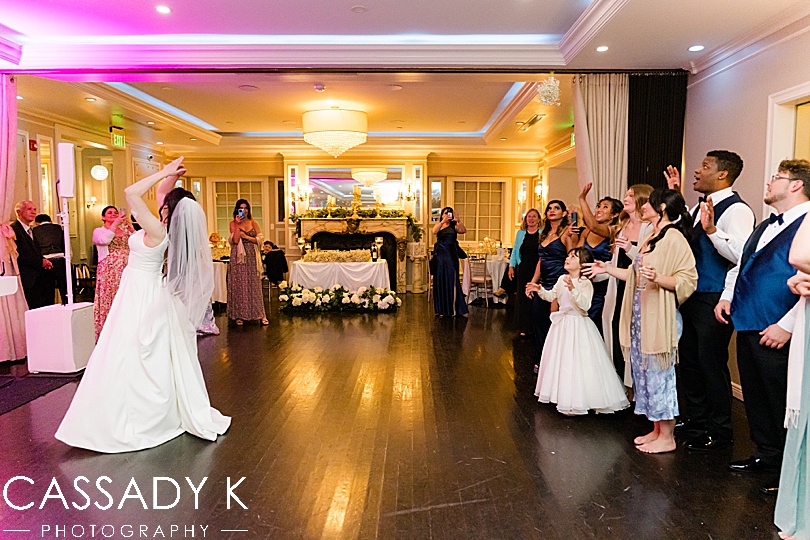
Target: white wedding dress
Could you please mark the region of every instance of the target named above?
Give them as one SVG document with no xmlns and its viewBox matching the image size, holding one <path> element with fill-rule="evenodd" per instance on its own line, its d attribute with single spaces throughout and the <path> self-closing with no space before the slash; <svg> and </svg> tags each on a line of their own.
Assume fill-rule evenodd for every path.
<svg viewBox="0 0 810 540">
<path fill-rule="evenodd" d="M 170 293 L 161 272 L 169 239 L 167 235 L 157 247 L 146 247 L 142 229 L 129 238 L 130 253 L 129 260 L 99 339 L 69 409 L 56 434 L 56 438 L 71 446 L 107 453 L 135 451 L 159 445 L 185 432 L 213 441 L 228 429 L 231 419 L 211 407 L 197 355 L 196 331 L 187 314 L 186 307 L 177 296 Z"/>
<path fill-rule="evenodd" d="M 558 411 L 564 414 L 587 414 L 590 409 L 600 413 L 611 413 L 629 407 L 623 385 L 615 371 L 602 338 L 593 322 L 587 315 L 593 296 L 593 284 L 585 278 L 574 280 L 574 288 L 570 292 L 561 276 L 552 290 L 542 290 L 537 293 L 548 302 L 558 299 L 559 311 L 551 314 L 551 325 L 542 353 L 535 393 L 540 402 L 557 404 Z"/>
</svg>

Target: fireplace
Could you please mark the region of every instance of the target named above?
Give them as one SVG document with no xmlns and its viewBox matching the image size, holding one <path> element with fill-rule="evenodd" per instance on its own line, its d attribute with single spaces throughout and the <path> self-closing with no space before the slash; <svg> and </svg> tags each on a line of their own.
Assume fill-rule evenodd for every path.
<svg viewBox="0 0 810 540">
<path fill-rule="evenodd" d="M 302 218 L 300 222 L 301 228 L 301 236 L 308 242 L 316 241 L 318 249 L 369 249 L 376 236 L 382 236 L 384 240 L 382 255 L 388 262 L 391 287 L 399 293 L 406 293 L 406 274 L 407 220 L 403 218 Z"/>
</svg>

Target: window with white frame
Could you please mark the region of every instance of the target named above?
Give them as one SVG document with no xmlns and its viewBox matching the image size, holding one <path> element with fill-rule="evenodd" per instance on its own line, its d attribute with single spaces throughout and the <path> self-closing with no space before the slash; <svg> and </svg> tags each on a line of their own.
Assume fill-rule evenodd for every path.
<svg viewBox="0 0 810 540">
<path fill-rule="evenodd" d="M 483 241 L 485 237 L 501 240 L 502 220 L 503 182 L 467 181 L 455 181 L 453 186 L 454 194 L 454 209 L 460 216 L 468 231 L 463 238 L 464 241 Z"/>
<path fill-rule="evenodd" d="M 225 237 L 229 236 L 229 225 L 233 218 L 233 210 L 238 199 L 245 199 L 250 203 L 252 218 L 262 224 L 263 209 L 262 204 L 262 181 L 214 181 L 214 190 L 216 205 L 216 213 L 217 231 L 220 236 Z"/>
</svg>

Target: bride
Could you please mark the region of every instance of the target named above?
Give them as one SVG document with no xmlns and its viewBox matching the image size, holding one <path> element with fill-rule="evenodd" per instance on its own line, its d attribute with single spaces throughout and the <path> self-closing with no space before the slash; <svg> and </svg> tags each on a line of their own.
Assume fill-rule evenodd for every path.
<svg viewBox="0 0 810 540">
<path fill-rule="evenodd" d="M 125 189 L 127 201 L 142 229 L 129 237 L 130 257 L 104 327 L 68 411 L 56 433 L 56 438 L 71 446 L 107 453 L 135 451 L 160 445 L 186 432 L 212 441 L 228 429 L 231 419 L 211 407 L 197 355 L 196 329 L 203 319 L 213 288 L 213 271 L 204 212 L 191 193 L 181 188 L 172 188 L 183 173 L 182 156 L 157 173 L 141 180 Z M 143 199 L 148 190 L 162 180 L 158 190 L 161 220 L 152 215 Z M 163 276 L 164 253 L 168 251 L 167 276 Z"/>
</svg>

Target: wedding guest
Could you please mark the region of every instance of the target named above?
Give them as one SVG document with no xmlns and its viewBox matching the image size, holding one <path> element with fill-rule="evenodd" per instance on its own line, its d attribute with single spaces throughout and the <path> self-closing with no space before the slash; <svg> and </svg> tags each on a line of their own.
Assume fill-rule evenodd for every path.
<svg viewBox="0 0 810 540">
<path fill-rule="evenodd" d="M 54 290 L 58 287 L 63 305 L 67 300 L 67 283 L 65 253 L 64 232 L 61 226 L 52 223 L 49 214 L 38 214 L 35 219 L 37 225 L 33 230 L 34 240 L 44 257 L 52 263 L 52 268 L 45 271 L 47 286 L 44 291 L 43 302 L 47 305 L 54 304 Z"/>
<path fill-rule="evenodd" d="M 810 293 L 810 220 L 806 216 L 794 238 L 788 260 L 799 272 L 787 282 L 792 292 L 802 296 L 803 300 L 797 305 L 795 325 L 789 353 L 786 420 L 787 433 L 775 514 L 775 523 L 780 530 L 779 535 L 781 539 L 810 540 L 810 467 L 808 461 L 808 450 L 810 443 L 810 308 L 807 303 Z"/>
<path fill-rule="evenodd" d="M 679 309 L 684 325 L 679 347 L 679 363 L 678 372 L 683 409 L 676 430 L 692 434 L 692 438 L 686 442 L 687 449 L 704 451 L 727 447 L 732 444 L 732 427 L 731 414 L 732 392 L 730 373 L 728 367 L 728 346 L 734 329 L 732 325 L 719 323 L 714 316 L 714 308 L 720 299 L 727 273 L 738 262 L 744 243 L 754 229 L 755 219 L 753 211 L 731 187 L 743 169 L 743 160 L 735 153 L 723 150 L 715 150 L 708 153 L 694 173 L 693 189 L 701 194 L 700 201 L 690 212 L 694 221 L 690 243 L 695 257 L 699 276 L 697 290 Z M 678 170 L 670 165 L 664 173 L 671 189 L 678 189 L 681 183 Z"/>
<path fill-rule="evenodd" d="M 636 184 L 629 187 L 623 199 L 623 209 L 614 228 L 618 231 L 614 234 L 612 254 L 610 265 L 622 269 L 628 268 L 638 253 L 638 244 L 646 239 L 652 232 L 652 224 L 641 219 L 642 208 L 653 189 L 649 184 Z M 625 362 L 619 340 L 619 325 L 625 286 L 625 282 L 609 275 L 602 315 L 603 338 L 618 374 L 624 380 L 626 387 L 631 385 L 629 365 Z M 598 233 L 610 234 L 611 227 L 592 222 L 591 227 Z M 583 215 L 588 217 L 587 204 L 583 204 Z"/>
<path fill-rule="evenodd" d="M 41 252 L 34 241 L 32 225 L 37 214 L 36 206 L 30 201 L 21 201 L 14 206 L 18 219 L 11 226 L 15 235 L 17 258 L 17 263 L 25 297 L 29 309 L 35 309 L 44 306 L 43 299 L 45 295 L 44 291 L 47 287 L 45 271 L 52 269 L 52 263 L 43 257 Z"/>
<path fill-rule="evenodd" d="M 460 218 L 451 207 L 445 207 L 441 212 L 439 222 L 434 226 L 433 230 L 436 240 L 434 247 L 434 263 L 436 269 L 433 282 L 434 302 L 434 310 L 438 317 L 465 316 L 469 313 L 459 279 L 458 234 L 465 234 L 467 230 Z"/>
<path fill-rule="evenodd" d="M 242 326 L 245 321 L 258 320 L 263 327 L 269 324 L 265 311 L 261 282 L 259 272 L 258 246 L 261 245 L 261 231 L 258 223 L 253 219 L 249 202 L 243 198 L 236 201 L 230 228 L 229 243 L 232 247 L 227 278 L 227 317 L 235 322 L 237 326 Z"/>
<path fill-rule="evenodd" d="M 0 296 L 0 362 L 23 360 L 27 355 L 25 321 L 25 312 L 28 308 L 25 297 L 17 263 L 17 254 L 14 229 L 10 225 L 3 223 L 0 227 L 0 270 L 5 277 L 17 277 L 17 290 L 13 295 Z"/>
<path fill-rule="evenodd" d="M 579 198 L 583 220 L 585 224 L 584 235 L 581 231 L 578 246 L 585 247 L 591 254 L 595 260 L 606 262 L 611 260 L 613 255 L 611 248 L 615 236 L 620 215 L 623 209 L 623 202 L 606 196 L 599 200 L 593 213 L 588 205 L 587 196 L 593 186 L 591 182 L 582 189 Z M 609 283 L 607 278 L 593 282 L 594 292 L 592 302 L 587 314 L 594 322 L 600 334 L 604 334 L 602 324 L 603 309 Z"/>
<path fill-rule="evenodd" d="M 535 272 L 539 258 L 538 252 L 540 224 L 541 220 L 539 210 L 532 208 L 525 213 L 520 229 L 516 234 L 510 258 L 510 264 L 506 275 L 514 281 L 516 291 L 515 324 L 520 336 L 525 336 L 532 333 L 533 323 L 533 299 L 525 294 L 526 285 L 531 282 Z"/>
<path fill-rule="evenodd" d="M 729 469 L 739 472 L 763 472 L 777 474 L 781 466 L 786 434 L 782 421 L 786 405 L 788 348 L 795 317 L 791 311 L 800 298 L 788 288 L 787 281 L 795 274 L 788 258 L 790 246 L 810 207 L 810 163 L 806 160 L 783 160 L 768 183 L 764 202 L 780 213 L 773 214 L 756 228 L 745 244 L 738 265 L 728 272 L 723 293 L 715 309 L 715 315 L 720 324 L 728 324 L 729 313 L 737 335 L 737 359 L 750 435 L 756 446 L 755 453 L 748 458 L 730 463 Z M 779 482 L 775 476 L 766 481 L 763 491 L 776 491 Z"/>
<path fill-rule="evenodd" d="M 118 290 L 122 274 L 128 262 L 129 250 L 128 240 L 134 229 L 125 214 L 120 214 L 116 206 L 106 206 L 101 212 L 103 226 L 93 230 L 93 241 L 98 251 L 98 262 L 96 270 L 96 285 L 94 301 L 94 312 L 95 336 L 97 340 L 105 322 L 114 298 Z"/>
<path fill-rule="evenodd" d="M 288 266 L 285 254 L 277 245 L 269 241 L 265 241 L 262 246 L 263 250 L 262 257 L 265 276 L 271 283 L 276 284 L 285 280 L 285 275 L 288 271 Z"/>
<path fill-rule="evenodd" d="M 565 203 L 560 200 L 550 200 L 546 207 L 544 224 L 538 238 L 538 260 L 530 283 L 540 283 L 542 287 L 548 289 L 553 288 L 557 281 L 565 272 L 564 264 L 569 250 L 576 246 L 578 235 L 569 228 L 568 214 Z M 550 315 L 552 308 L 552 303 L 544 300 L 538 295 L 526 289 L 525 294 L 533 298 L 533 331 L 535 339 L 535 362 L 534 371 L 538 372 L 543 347 L 551 324 Z"/>
<path fill-rule="evenodd" d="M 644 240 L 630 268 L 623 269 L 600 262 L 594 263 L 592 273 L 607 273 L 626 282 L 620 321 L 620 344 L 631 365 L 636 414 L 644 415 L 655 424 L 652 432 L 634 439 L 637 450 L 647 453 L 664 453 L 676 450 L 674 434 L 675 418 L 678 414 L 675 365 L 677 360 L 679 333 L 679 318 L 676 306 L 684 302 L 696 289 L 698 279 L 694 258 L 687 238 L 692 224 L 683 196 L 677 191 L 658 188 L 653 191 L 642 209 L 642 219 L 653 225 L 653 236 Z"/>
</svg>

